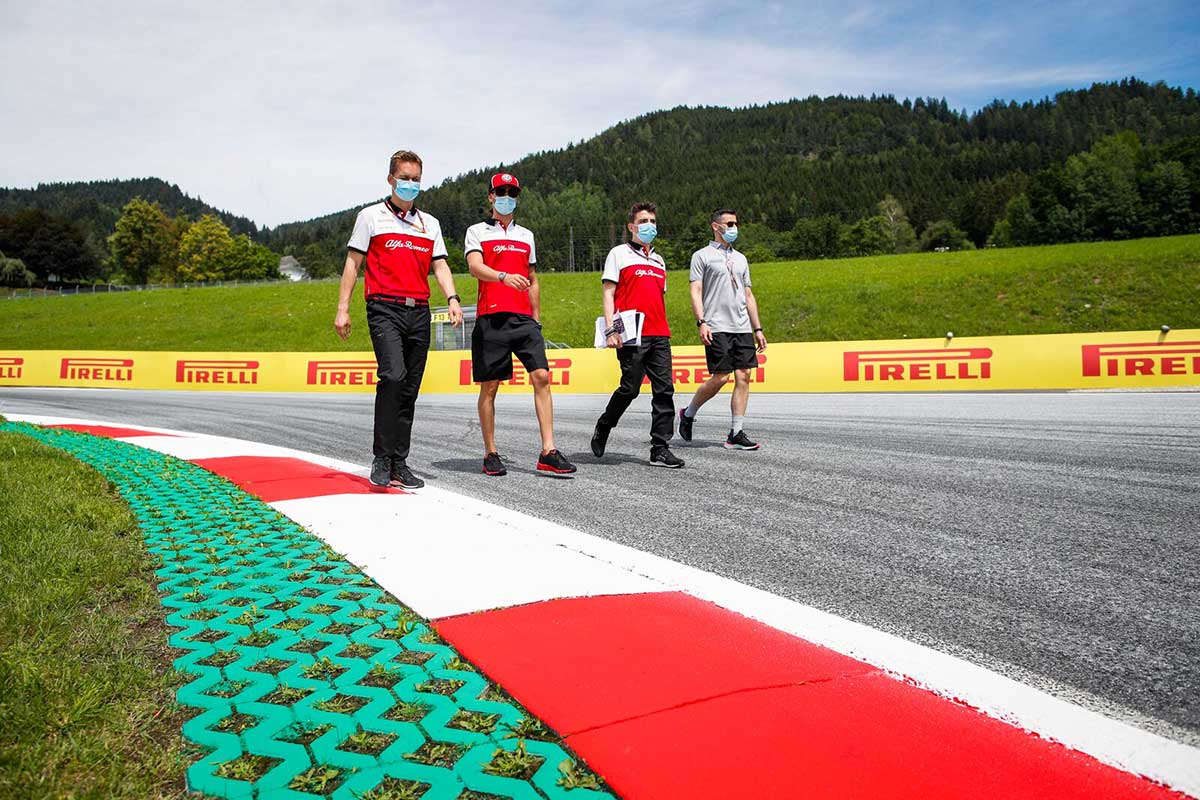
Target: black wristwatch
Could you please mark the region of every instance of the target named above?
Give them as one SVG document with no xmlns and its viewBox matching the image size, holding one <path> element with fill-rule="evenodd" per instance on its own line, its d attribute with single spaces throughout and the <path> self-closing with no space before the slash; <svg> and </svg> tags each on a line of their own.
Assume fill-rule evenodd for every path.
<svg viewBox="0 0 1200 800">
<path fill-rule="evenodd" d="M 698 320 L 697 321 L 697 327 L 703 326 L 704 325 L 708 322 L 704 319 L 700 319 Z"/>
<path fill-rule="evenodd" d="M 763 332 L 763 328 L 759 327 L 760 328 L 754 328 L 753 331 L 756 332 Z"/>
<path fill-rule="evenodd" d="M 461 300 L 459 294 L 455 294 L 447 297 L 447 303 L 454 301 L 459 301 L 461 305 Z"/>
</svg>

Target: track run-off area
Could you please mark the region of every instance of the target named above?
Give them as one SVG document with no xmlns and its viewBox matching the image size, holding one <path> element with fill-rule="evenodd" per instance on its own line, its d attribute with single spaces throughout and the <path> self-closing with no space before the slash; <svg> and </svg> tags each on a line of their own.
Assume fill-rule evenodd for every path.
<svg viewBox="0 0 1200 800">
<path fill-rule="evenodd" d="M 688 467 L 678 472 L 647 467 L 649 398 L 638 401 L 611 436 L 606 457 L 597 462 L 586 446 L 604 397 L 579 395 L 556 397 L 556 431 L 559 448 L 580 466 L 575 479 L 553 479 L 536 472 L 537 436 L 530 396 L 503 392 L 498 404 L 498 440 L 510 474 L 492 479 L 479 473 L 482 455 L 473 397 L 427 394 L 418 402 L 411 467 L 435 488 L 516 511 L 705 571 L 961 659 L 1107 717 L 1182 744 L 1200 745 L 1200 615 L 1194 610 L 1200 578 L 1200 392 L 1054 393 L 879 395 L 752 395 L 746 431 L 765 446 L 757 453 L 730 452 L 721 447 L 728 421 L 727 400 L 721 396 L 701 411 L 693 443 L 673 443 Z M 0 414 L 67 417 L 213 434 L 310 452 L 365 467 L 370 460 L 371 399 L 370 395 L 294 395 L 8 388 L 0 391 Z M 411 535 L 410 531 L 378 530 L 380 537 Z"/>
</svg>

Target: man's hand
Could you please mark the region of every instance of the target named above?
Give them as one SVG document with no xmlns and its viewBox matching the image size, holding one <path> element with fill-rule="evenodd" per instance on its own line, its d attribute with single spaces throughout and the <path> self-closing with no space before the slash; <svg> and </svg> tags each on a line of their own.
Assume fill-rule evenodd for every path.
<svg viewBox="0 0 1200 800">
<path fill-rule="evenodd" d="M 334 324 L 335 332 L 344 340 L 348 339 L 351 329 L 351 323 L 350 316 L 347 310 L 339 309 L 336 314 Z"/>
<path fill-rule="evenodd" d="M 518 291 L 527 291 L 530 285 L 530 281 L 524 276 L 513 273 L 508 273 L 502 283 Z"/>
<path fill-rule="evenodd" d="M 755 337 L 757 345 L 757 352 L 764 352 L 767 347 L 767 339 L 762 331 L 755 331 Z"/>
<path fill-rule="evenodd" d="M 713 340 L 713 333 L 708 323 L 702 323 L 699 328 L 699 332 L 701 340 L 704 345 L 711 345 Z"/>
<path fill-rule="evenodd" d="M 606 338 L 606 346 L 610 348 L 619 348 L 623 347 L 623 338 L 621 334 L 617 333 L 613 333 Z"/>
<path fill-rule="evenodd" d="M 463 315 L 461 305 L 457 299 L 449 302 L 448 312 L 452 326 L 453 327 L 458 327 L 462 325 L 463 321 Z"/>
</svg>

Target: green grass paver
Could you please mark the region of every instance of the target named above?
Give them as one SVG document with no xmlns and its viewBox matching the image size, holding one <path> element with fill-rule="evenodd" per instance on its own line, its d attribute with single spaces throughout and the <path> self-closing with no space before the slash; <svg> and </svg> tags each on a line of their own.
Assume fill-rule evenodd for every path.
<svg viewBox="0 0 1200 800">
<path fill-rule="evenodd" d="M 185 738 L 209 752 L 187 770 L 189 789 L 219 798 L 409 798 L 452 800 L 478 792 L 516 800 L 593 800 L 612 797 L 554 735 L 468 664 L 420 618 L 300 526 L 219 476 L 180 459 L 102 437 L 17 423 L 2 423 L 0 430 L 22 433 L 65 451 L 96 469 L 115 486 L 138 520 L 150 553 L 162 561 L 157 573 L 167 624 L 180 629 L 168 642 L 186 653 L 174 662 L 175 669 L 192 679 L 177 691 L 178 702 L 199 712 L 182 726 Z M 581 775 L 599 789 L 570 788 Z"/>
</svg>

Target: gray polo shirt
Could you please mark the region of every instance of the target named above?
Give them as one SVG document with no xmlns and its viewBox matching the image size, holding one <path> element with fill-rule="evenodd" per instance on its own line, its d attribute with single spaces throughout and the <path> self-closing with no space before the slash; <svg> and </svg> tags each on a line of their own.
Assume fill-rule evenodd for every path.
<svg viewBox="0 0 1200 800">
<path fill-rule="evenodd" d="M 704 318 L 714 332 L 733 333 L 752 333 L 752 327 L 747 308 L 745 289 L 751 285 L 749 266 L 745 256 L 730 246 L 711 241 L 704 247 L 694 253 L 691 260 L 690 282 L 701 281 Z"/>
</svg>

